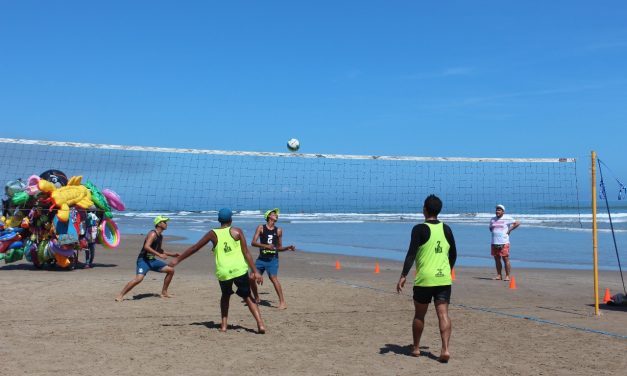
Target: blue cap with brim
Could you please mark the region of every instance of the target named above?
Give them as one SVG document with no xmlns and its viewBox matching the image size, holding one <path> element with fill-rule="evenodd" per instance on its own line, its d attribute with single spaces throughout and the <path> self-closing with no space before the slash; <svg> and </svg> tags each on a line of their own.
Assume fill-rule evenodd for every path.
<svg viewBox="0 0 627 376">
<path fill-rule="evenodd" d="M 227 208 L 223 208 L 219 210 L 218 215 L 218 221 L 223 223 L 228 222 L 232 220 L 232 213 L 231 209 Z"/>
</svg>

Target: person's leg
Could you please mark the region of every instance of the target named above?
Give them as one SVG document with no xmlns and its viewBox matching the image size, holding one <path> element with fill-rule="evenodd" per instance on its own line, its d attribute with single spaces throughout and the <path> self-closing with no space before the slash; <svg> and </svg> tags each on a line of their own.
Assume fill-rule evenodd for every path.
<svg viewBox="0 0 627 376">
<path fill-rule="evenodd" d="M 227 332 L 228 322 L 228 313 L 229 309 L 230 297 L 233 293 L 232 284 L 233 286 L 233 279 L 229 280 L 219 281 L 221 292 L 220 306 L 221 312 L 221 319 L 220 332 Z"/>
<path fill-rule="evenodd" d="M 437 359 L 442 362 L 446 362 L 450 359 L 449 346 L 449 342 L 452 330 L 451 320 L 448 314 L 448 310 L 449 302 L 441 300 L 435 300 L 435 307 L 437 314 L 439 322 L 439 326 L 442 343 L 442 347 L 440 355 L 441 356 Z"/>
<path fill-rule="evenodd" d="M 259 295 L 257 283 L 251 275 L 249 279 L 250 288 L 254 297 L 256 304 L 260 304 L 260 300 Z M 262 260 L 258 259 L 257 259 L 255 263 L 255 267 L 257 268 L 259 274 L 263 276 L 265 269 L 265 264 Z"/>
<path fill-rule="evenodd" d="M 90 267 L 90 263 L 91 253 L 92 251 L 90 246 L 88 244 L 88 248 L 84 250 L 85 254 L 85 267 L 88 268 Z"/>
<path fill-rule="evenodd" d="M 253 302 L 251 295 L 250 282 L 247 274 L 243 274 L 245 275 L 233 279 L 233 283 L 237 286 L 237 295 L 241 297 L 244 301 L 256 321 L 258 328 L 258 333 L 264 334 L 266 330 L 265 325 L 261 317 L 259 306 Z"/>
<path fill-rule="evenodd" d="M 252 275 L 249 275 L 249 279 L 250 287 L 255 303 L 258 304 L 260 303 L 259 293 L 258 292 L 258 288 L 255 280 Z"/>
<path fill-rule="evenodd" d="M 279 304 L 278 309 L 286 309 L 287 307 L 283 294 L 282 289 L 282 287 L 276 275 L 273 275 L 269 277 L 274 287 L 279 298 Z"/>
<path fill-rule="evenodd" d="M 428 309 L 429 303 L 424 304 L 414 301 L 415 309 L 415 313 L 412 325 L 413 342 L 413 346 L 411 354 L 414 356 L 420 356 L 420 349 L 419 345 L 421 337 L 424 327 L 424 319 Z"/>
<path fill-rule="evenodd" d="M 279 261 L 278 257 L 274 258 L 268 262 L 267 267 L 268 274 L 271 281 L 279 298 L 279 302 L 278 309 L 286 309 L 287 307 L 283 294 L 282 287 L 278 279 L 278 275 Z"/>
<path fill-rule="evenodd" d="M 171 282 L 174 275 L 175 269 L 169 266 L 165 266 L 158 270 L 162 273 L 166 273 L 166 276 L 165 276 L 161 294 L 161 297 L 166 298 L 170 298 L 174 296 L 168 293 L 168 288 Z"/>
<path fill-rule="evenodd" d="M 505 277 L 505 281 L 509 281 L 510 279 L 511 266 L 510 263 L 509 256 L 503 256 L 503 261 L 505 265 L 505 272 L 506 276 Z"/>
<path fill-rule="evenodd" d="M 220 302 L 221 314 L 221 322 L 220 331 L 222 332 L 227 332 L 228 318 L 229 305 L 230 299 L 230 294 L 222 294 Z M 253 305 L 256 307 L 256 304 Z"/>
<path fill-rule="evenodd" d="M 143 281 L 145 275 L 141 274 L 137 274 L 133 280 L 129 281 L 115 299 L 118 302 L 123 300 L 124 295 L 125 295 L 137 285 Z"/>
<path fill-rule="evenodd" d="M 497 280 L 501 280 L 502 278 L 502 273 L 501 256 L 497 255 L 494 255 L 494 257 L 496 268 L 497 274 L 493 279 Z"/>
<path fill-rule="evenodd" d="M 244 298 L 244 299 L 251 313 L 256 321 L 258 328 L 258 333 L 263 334 L 265 334 L 266 330 L 265 324 L 262 318 L 261 317 L 260 311 L 258 305 L 254 303 L 250 295 Z"/>
<path fill-rule="evenodd" d="M 88 262 L 87 262 L 90 267 L 93 267 L 93 263 L 95 254 L 95 243 L 88 243 L 89 255 Z"/>
</svg>

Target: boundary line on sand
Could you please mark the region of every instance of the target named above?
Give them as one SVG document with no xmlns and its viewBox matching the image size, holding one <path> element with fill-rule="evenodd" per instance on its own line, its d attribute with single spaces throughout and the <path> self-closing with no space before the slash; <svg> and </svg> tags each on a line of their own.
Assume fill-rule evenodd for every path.
<svg viewBox="0 0 627 376">
<path fill-rule="evenodd" d="M 484 307 L 475 307 L 462 304 L 452 304 L 451 302 L 450 306 L 462 308 L 467 310 L 471 310 L 490 313 L 507 317 L 529 320 L 542 324 L 546 324 L 559 327 L 596 334 L 598 334 L 621 339 L 627 339 L 627 335 L 623 335 L 615 333 L 603 331 L 567 324 L 547 320 L 532 316 L 508 313 Z M 388 294 L 397 294 L 386 290 L 366 285 L 361 285 L 342 280 L 335 279 L 335 282 L 357 288 L 367 289 Z"/>
</svg>

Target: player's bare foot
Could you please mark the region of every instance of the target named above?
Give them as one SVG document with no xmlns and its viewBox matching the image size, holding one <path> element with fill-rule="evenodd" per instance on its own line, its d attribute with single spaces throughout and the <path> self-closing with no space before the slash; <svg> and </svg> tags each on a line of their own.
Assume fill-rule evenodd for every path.
<svg viewBox="0 0 627 376">
<path fill-rule="evenodd" d="M 502 280 L 502 276 L 500 275 L 493 277 L 492 280 Z"/>
<path fill-rule="evenodd" d="M 446 352 L 442 352 L 438 360 L 441 363 L 448 363 L 448 362 L 450 358 L 450 354 L 447 350 Z"/>
<path fill-rule="evenodd" d="M 116 302 L 120 302 L 123 301 L 123 296 L 117 296 L 115 299 Z"/>
<path fill-rule="evenodd" d="M 510 281 L 510 277 L 508 276 L 506 276 L 504 280 L 505 281 Z"/>
<path fill-rule="evenodd" d="M 221 326 L 219 330 L 220 332 L 225 333 L 227 330 L 227 326 Z"/>
<path fill-rule="evenodd" d="M 279 307 L 278 305 L 277 309 L 282 310 L 288 309 L 287 308 L 287 307 L 286 303 L 281 303 L 283 304 L 279 304 Z"/>
<path fill-rule="evenodd" d="M 167 293 L 162 293 L 159 295 L 163 298 L 173 298 L 174 296 L 175 295 L 165 292 Z"/>
<path fill-rule="evenodd" d="M 410 355 L 414 357 L 418 357 L 421 356 L 421 352 L 420 351 L 419 346 L 413 346 L 412 344 Z"/>
<path fill-rule="evenodd" d="M 260 334 L 264 334 L 266 333 L 266 329 L 264 325 L 258 325 L 258 333 Z"/>
</svg>

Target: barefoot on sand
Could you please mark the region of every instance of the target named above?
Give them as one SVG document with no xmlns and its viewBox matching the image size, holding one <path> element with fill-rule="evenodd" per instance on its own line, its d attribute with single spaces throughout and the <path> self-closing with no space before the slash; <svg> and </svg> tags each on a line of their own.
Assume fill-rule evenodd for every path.
<svg viewBox="0 0 627 376">
<path fill-rule="evenodd" d="M 421 354 L 419 347 L 414 347 L 416 346 L 411 345 L 411 350 L 410 355 L 414 357 L 418 357 L 422 355 Z"/>
<path fill-rule="evenodd" d="M 442 353 L 438 359 L 438 362 L 443 363 L 448 363 L 448 362 L 450 358 L 450 354 L 448 353 Z"/>
<path fill-rule="evenodd" d="M 261 334 L 265 334 L 266 332 L 266 330 L 265 326 L 258 326 L 258 333 Z"/>
<path fill-rule="evenodd" d="M 167 293 L 163 293 L 159 295 L 163 298 L 172 298 L 175 296 L 172 294 Z"/>
<path fill-rule="evenodd" d="M 280 304 L 277 308 L 277 309 L 282 310 L 283 310 L 287 309 L 287 305 L 285 304 Z"/>
</svg>

